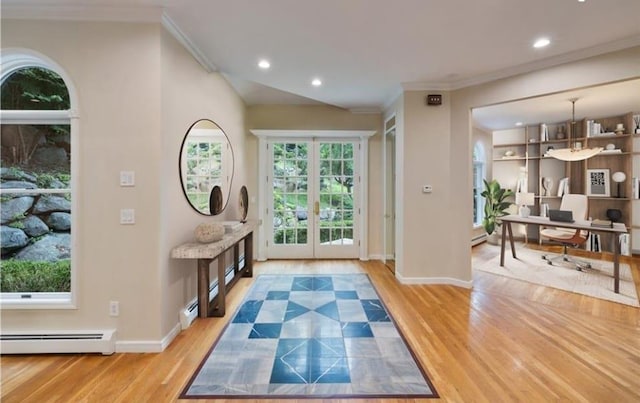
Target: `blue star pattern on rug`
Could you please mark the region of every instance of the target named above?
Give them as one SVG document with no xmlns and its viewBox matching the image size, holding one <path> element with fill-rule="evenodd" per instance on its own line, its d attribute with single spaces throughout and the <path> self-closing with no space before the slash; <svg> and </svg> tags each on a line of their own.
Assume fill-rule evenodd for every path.
<svg viewBox="0 0 640 403">
<path fill-rule="evenodd" d="M 263 275 L 258 277 L 231 321 L 181 395 L 185 398 L 266 397 L 437 397 L 435 390 L 424 372 L 417 363 L 401 334 L 396 327 L 366 274 L 344 275 Z"/>
</svg>

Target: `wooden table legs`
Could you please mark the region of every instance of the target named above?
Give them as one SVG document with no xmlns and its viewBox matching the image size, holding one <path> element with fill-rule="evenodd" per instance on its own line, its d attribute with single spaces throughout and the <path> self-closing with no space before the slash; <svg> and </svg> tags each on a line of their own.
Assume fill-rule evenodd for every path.
<svg viewBox="0 0 640 403">
<path fill-rule="evenodd" d="M 504 266 L 504 257 L 505 253 L 506 235 L 508 231 L 509 236 L 509 240 L 511 248 L 513 258 L 516 258 L 516 254 L 511 224 L 510 222 L 504 222 L 503 225 L 504 227 L 502 233 L 501 243 L 500 266 Z"/>
<path fill-rule="evenodd" d="M 209 296 L 209 266 L 213 259 L 197 259 L 198 273 L 197 283 L 198 293 L 198 316 L 201 318 L 205 318 L 208 316 Z"/>
<path fill-rule="evenodd" d="M 240 263 L 239 242 L 235 243 L 231 248 L 233 251 L 233 268 L 234 276 L 228 284 L 226 281 L 226 261 L 225 257 L 228 250 L 223 252 L 216 258 L 218 262 L 217 272 L 218 284 L 218 293 L 210 303 L 209 300 L 209 289 L 210 283 L 209 268 L 214 259 L 197 259 L 198 273 L 198 316 L 201 318 L 212 317 L 221 317 L 225 315 L 226 307 L 226 294 L 240 277 L 253 277 L 252 265 L 253 259 L 253 233 L 249 233 L 244 239 L 244 267 L 240 269 Z"/>
</svg>

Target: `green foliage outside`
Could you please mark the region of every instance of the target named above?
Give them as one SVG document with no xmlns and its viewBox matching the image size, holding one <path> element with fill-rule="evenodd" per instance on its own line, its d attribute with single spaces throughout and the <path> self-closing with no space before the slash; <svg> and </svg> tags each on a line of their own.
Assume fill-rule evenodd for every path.
<svg viewBox="0 0 640 403">
<path fill-rule="evenodd" d="M 274 209 L 274 243 L 279 244 L 299 244 L 306 243 L 308 239 L 307 219 L 299 218 L 298 211 L 307 212 L 308 203 L 307 172 L 308 147 L 307 143 L 277 143 L 273 145 L 274 167 L 274 187 L 273 191 Z M 353 196 L 354 176 L 353 145 L 341 143 L 322 143 L 319 148 L 320 157 L 319 166 L 320 188 L 319 200 L 320 204 L 320 238 L 321 243 L 344 238 L 353 239 Z M 327 215 L 323 218 L 323 211 Z"/>
<path fill-rule="evenodd" d="M 71 277 L 71 263 L 69 259 L 54 262 L 32 261 L 25 261 L 11 259 L 7 260 L 2 260 L 0 264 L 0 292 L 70 292 Z"/>
<path fill-rule="evenodd" d="M 61 77 L 57 74 L 49 70 L 41 68 L 33 67 L 18 70 L 3 82 L 0 90 L 1 96 L 1 104 L 3 110 L 65 110 L 70 108 L 69 94 L 65 84 Z"/>
</svg>

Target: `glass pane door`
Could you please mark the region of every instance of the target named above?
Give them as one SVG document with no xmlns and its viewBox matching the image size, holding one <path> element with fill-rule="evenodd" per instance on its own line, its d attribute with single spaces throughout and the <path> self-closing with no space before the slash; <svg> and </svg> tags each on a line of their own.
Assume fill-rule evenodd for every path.
<svg viewBox="0 0 640 403">
<path fill-rule="evenodd" d="M 272 163 L 271 188 L 271 210 L 273 219 L 268 248 L 270 258 L 313 258 L 313 238 L 309 235 L 313 225 L 311 205 L 309 197 L 309 155 L 310 142 L 274 142 L 269 145 Z"/>
<path fill-rule="evenodd" d="M 319 205 L 316 217 L 317 228 L 315 242 L 315 257 L 337 258 L 358 257 L 358 247 L 356 243 L 354 219 L 357 203 L 354 190 L 356 184 L 354 150 L 356 146 L 353 142 L 319 142 L 316 148 L 316 160 L 319 167 L 315 189 Z"/>
<path fill-rule="evenodd" d="M 356 215 L 359 211 L 357 193 L 359 177 L 354 168 L 357 164 L 357 146 L 354 142 L 326 141 L 308 141 L 271 142 L 267 145 L 272 169 L 268 186 L 269 212 L 267 225 L 267 254 L 269 258 L 354 258 L 358 256 Z"/>
</svg>

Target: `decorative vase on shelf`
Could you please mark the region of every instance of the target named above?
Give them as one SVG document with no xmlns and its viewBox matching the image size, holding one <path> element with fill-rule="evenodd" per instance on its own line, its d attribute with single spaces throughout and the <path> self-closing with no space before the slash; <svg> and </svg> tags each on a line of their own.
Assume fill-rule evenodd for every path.
<svg viewBox="0 0 640 403">
<path fill-rule="evenodd" d="M 542 180 L 541 184 L 543 189 L 543 196 L 549 196 L 553 185 L 553 179 L 549 177 L 543 177 Z"/>
<path fill-rule="evenodd" d="M 565 139 L 566 135 L 565 133 L 564 126 L 559 126 L 556 134 L 556 138 L 559 140 L 561 140 Z"/>
</svg>

